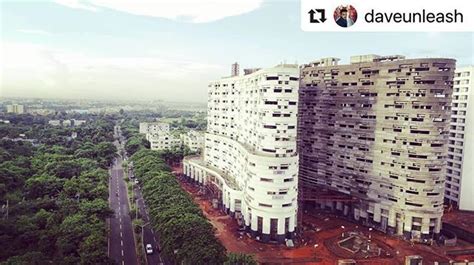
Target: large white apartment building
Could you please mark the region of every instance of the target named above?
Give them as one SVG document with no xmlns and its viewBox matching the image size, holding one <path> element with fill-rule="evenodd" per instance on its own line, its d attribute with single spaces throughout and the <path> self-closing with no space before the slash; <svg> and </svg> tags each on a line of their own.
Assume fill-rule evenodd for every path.
<svg viewBox="0 0 474 265">
<path fill-rule="evenodd" d="M 474 192 L 474 66 L 456 68 L 454 80 L 454 86 L 452 102 L 452 111 L 448 152 L 448 162 L 445 195 L 445 199 L 457 206 L 462 210 L 474 211 L 474 199 L 471 197 Z"/>
<path fill-rule="evenodd" d="M 297 208 L 298 157 L 296 152 L 297 108 L 299 81 L 299 69 L 297 65 L 282 64 L 271 68 L 252 71 L 246 71 L 247 75 L 224 78 L 209 84 L 208 93 L 208 126 L 205 138 L 204 157 L 186 157 L 183 164 L 184 174 L 202 185 L 211 193 L 221 208 L 237 219 L 254 238 L 267 242 L 272 241 L 284 242 L 286 238 L 292 238 L 296 226 Z"/>
</svg>

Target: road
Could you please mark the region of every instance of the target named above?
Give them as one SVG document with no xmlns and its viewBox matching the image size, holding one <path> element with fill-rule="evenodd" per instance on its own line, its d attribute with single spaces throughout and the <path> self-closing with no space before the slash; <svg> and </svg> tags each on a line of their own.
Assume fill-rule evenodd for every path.
<svg viewBox="0 0 474 265">
<path fill-rule="evenodd" d="M 144 202 L 141 191 L 138 185 L 136 185 L 134 190 L 137 199 L 136 203 L 139 209 L 140 214 L 144 224 L 146 224 L 143 230 L 143 239 L 144 245 L 151 244 L 154 250 L 153 254 L 147 255 L 147 260 L 149 265 L 154 265 L 163 264 L 162 258 L 160 256 L 158 250 L 159 243 L 158 239 L 158 235 L 155 233 L 151 227 L 148 211 Z"/>
<path fill-rule="evenodd" d="M 114 216 L 109 219 L 110 226 L 109 245 L 109 256 L 121 265 L 138 265 L 131 220 L 129 213 L 129 208 L 126 183 L 123 178 L 122 160 L 119 156 L 110 170 L 109 193 L 109 203 L 110 207 L 114 212 Z M 116 146 L 120 151 L 121 147 L 118 141 L 114 141 Z"/>
</svg>

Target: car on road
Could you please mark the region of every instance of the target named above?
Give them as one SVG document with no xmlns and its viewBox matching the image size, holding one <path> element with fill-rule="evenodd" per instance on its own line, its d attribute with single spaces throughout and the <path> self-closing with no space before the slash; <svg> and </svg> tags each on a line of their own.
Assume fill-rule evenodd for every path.
<svg viewBox="0 0 474 265">
<path fill-rule="evenodd" d="M 153 249 L 151 244 L 146 244 L 146 253 L 149 254 L 153 254 Z"/>
<path fill-rule="evenodd" d="M 139 183 L 138 179 L 135 179 L 134 183 L 136 184 L 140 184 Z"/>
</svg>

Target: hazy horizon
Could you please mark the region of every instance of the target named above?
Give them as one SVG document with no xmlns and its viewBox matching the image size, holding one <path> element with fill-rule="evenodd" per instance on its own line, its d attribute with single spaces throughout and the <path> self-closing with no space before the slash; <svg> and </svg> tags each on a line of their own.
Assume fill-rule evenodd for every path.
<svg viewBox="0 0 474 265">
<path fill-rule="evenodd" d="M 2 23 L 1 30 L 0 97 L 77 99 L 148 100 L 206 103 L 208 82 L 230 74 L 230 65 L 237 60 L 243 68 L 274 66 L 282 61 L 304 63 L 324 57 L 339 57 L 346 63 L 351 55 L 364 54 L 378 54 L 382 55 L 401 54 L 410 58 L 419 57 L 445 57 L 457 59 L 459 65 L 473 65 L 473 33 L 322 33 L 301 31 L 299 17 L 299 3 L 294 1 L 274 1 L 232 0 L 218 4 L 205 1 L 195 2 L 158 0 L 152 4 L 144 0 L 138 0 L 132 5 L 122 1 L 100 0 L 62 0 L 46 1 L 5 1 L 1 3 Z"/>
</svg>

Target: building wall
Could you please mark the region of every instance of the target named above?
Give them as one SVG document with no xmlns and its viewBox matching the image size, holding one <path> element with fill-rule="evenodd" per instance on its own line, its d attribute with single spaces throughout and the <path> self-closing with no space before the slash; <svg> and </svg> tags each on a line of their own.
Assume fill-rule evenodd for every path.
<svg viewBox="0 0 474 265">
<path fill-rule="evenodd" d="M 183 145 L 187 146 L 191 151 L 196 152 L 201 151 L 204 147 L 204 133 L 196 131 L 190 131 L 185 134 L 182 134 L 181 137 Z"/>
<path fill-rule="evenodd" d="M 349 204 L 326 202 L 320 206 L 343 210 L 354 219 L 391 233 L 403 234 L 409 238 L 428 238 L 440 232 L 446 167 L 447 147 L 453 74 L 456 61 L 449 59 L 405 59 L 399 56 L 384 57 L 378 56 L 359 57 L 356 64 L 337 65 L 337 59 L 326 59 L 303 66 L 301 70 L 299 125 L 300 184 L 306 188 L 328 188 L 359 198 L 359 202 Z"/>
<path fill-rule="evenodd" d="M 474 66 L 464 67 L 456 69 L 456 73 L 454 79 L 454 86 L 452 106 L 452 113 L 450 127 L 450 131 L 448 153 L 448 162 L 446 184 L 445 198 L 448 202 L 452 202 L 462 210 L 467 210 L 474 211 L 474 201 L 471 196 L 474 191 L 474 162 L 474 76 Z"/>
<path fill-rule="evenodd" d="M 146 138 L 150 143 L 150 149 L 153 150 L 163 150 L 175 148 L 181 146 L 181 140 L 178 138 L 169 133 L 152 134 L 148 133 L 147 135 L 146 133 Z"/>
<path fill-rule="evenodd" d="M 297 65 L 280 65 L 273 68 L 260 70 L 244 76 L 226 78 L 210 83 L 208 91 L 208 128 L 205 136 L 204 165 L 209 170 L 222 172 L 224 181 L 231 183 L 240 193 L 234 193 L 238 198 L 232 198 L 232 194 L 224 189 L 222 199 L 224 205 L 230 199 L 240 201 L 240 212 L 232 214 L 242 216 L 244 224 L 253 236 L 265 241 L 276 240 L 281 242 L 292 236 L 296 226 L 298 157 L 296 151 L 296 137 L 298 89 L 299 85 L 298 80 L 299 71 Z M 185 167 L 192 164 L 185 163 Z"/>
<path fill-rule="evenodd" d="M 139 133 L 148 134 L 146 133 L 152 134 L 156 134 L 160 133 L 169 132 L 170 130 L 169 124 L 167 123 L 154 122 L 150 123 L 148 122 L 144 122 L 139 124 Z"/>
<path fill-rule="evenodd" d="M 11 105 L 7 105 L 7 113 L 23 114 L 25 111 L 24 107 L 23 105 L 13 104 Z"/>
</svg>

